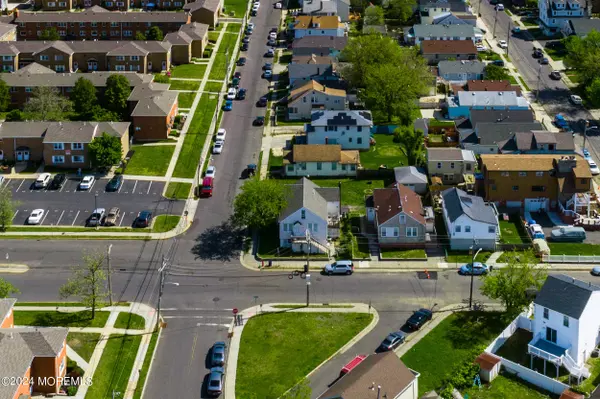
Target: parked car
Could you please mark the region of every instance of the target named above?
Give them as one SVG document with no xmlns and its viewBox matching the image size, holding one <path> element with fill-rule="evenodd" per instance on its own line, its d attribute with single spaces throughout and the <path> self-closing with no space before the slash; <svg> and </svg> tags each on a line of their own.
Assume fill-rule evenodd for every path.
<svg viewBox="0 0 600 399">
<path fill-rule="evenodd" d="M 504 61 L 502 60 L 494 60 L 492 63 L 492 64 L 497 66 L 504 67 L 505 65 Z"/>
<path fill-rule="evenodd" d="M 600 170 L 597 165 L 592 159 L 588 159 L 587 161 L 589 165 L 591 173 L 595 176 L 596 175 L 600 174 Z"/>
<path fill-rule="evenodd" d="M 488 50 L 488 48 L 486 46 L 482 45 L 477 45 L 476 48 L 477 51 L 480 52 L 484 52 Z"/>
<path fill-rule="evenodd" d="M 260 107 L 266 107 L 268 102 L 267 96 L 262 96 L 257 102 L 257 106 Z"/>
<path fill-rule="evenodd" d="M 326 264 L 323 269 L 323 272 L 328 275 L 339 274 L 351 275 L 354 269 L 353 262 L 349 260 L 341 260 L 330 264 Z"/>
<path fill-rule="evenodd" d="M 276 2 L 278 3 L 275 3 L 274 7 L 277 9 L 282 9 L 282 3 L 280 2 Z"/>
<path fill-rule="evenodd" d="M 519 34 L 521 32 L 521 28 L 517 26 L 516 26 L 512 28 L 512 32 L 515 34 Z"/>
<path fill-rule="evenodd" d="M 224 371 L 222 367 L 214 367 L 210 369 L 208 381 L 207 391 L 208 395 L 213 396 L 211 397 L 216 397 L 220 396 L 223 390 L 223 381 Z"/>
<path fill-rule="evenodd" d="M 277 27 L 272 27 L 269 32 L 270 33 L 277 33 L 278 29 Z"/>
<path fill-rule="evenodd" d="M 545 235 L 541 226 L 542 225 L 536 224 L 532 224 L 528 226 L 528 231 L 532 239 L 545 239 Z"/>
<path fill-rule="evenodd" d="M 272 47 L 276 47 L 277 45 L 277 41 L 274 39 L 270 39 L 267 41 L 267 45 Z"/>
<path fill-rule="evenodd" d="M 276 32 L 272 32 L 272 30 L 269 34 L 268 38 L 274 40 L 277 38 L 277 34 Z"/>
<path fill-rule="evenodd" d="M 583 152 L 584 159 L 588 160 L 591 159 L 591 155 L 589 151 L 585 148 L 584 147 Z"/>
<path fill-rule="evenodd" d="M 543 57 L 538 60 L 538 61 L 541 65 L 545 65 L 549 64 L 549 59 L 547 57 Z"/>
<path fill-rule="evenodd" d="M 573 104 L 577 105 L 581 105 L 582 103 L 582 98 L 580 96 L 576 95 L 572 95 L 570 96 L 570 100 Z"/>
<path fill-rule="evenodd" d="M 110 208 L 107 215 L 106 216 L 104 223 L 105 226 L 113 226 L 117 225 L 119 219 L 121 214 L 120 211 L 121 210 L 117 207 L 114 207 Z"/>
<path fill-rule="evenodd" d="M 208 166 L 205 173 L 205 177 L 214 178 L 216 177 L 216 167 L 212 165 L 210 166 Z"/>
<path fill-rule="evenodd" d="M 214 143 L 212 153 L 215 154 L 221 154 L 224 146 L 224 142 L 221 140 L 219 140 Z"/>
<path fill-rule="evenodd" d="M 219 128 L 216 134 L 216 138 L 215 136 L 216 141 L 224 141 L 226 136 L 226 130 L 223 128 Z"/>
<path fill-rule="evenodd" d="M 241 46 L 241 51 L 248 51 L 249 49 L 249 43 L 243 43 Z"/>
<path fill-rule="evenodd" d="M 265 79 L 269 79 L 272 78 L 272 70 L 265 70 L 263 74 L 263 76 Z"/>
<path fill-rule="evenodd" d="M 586 238 L 586 232 L 582 227 L 567 226 L 551 230 L 551 237 L 552 241 L 561 242 L 583 242 Z"/>
<path fill-rule="evenodd" d="M 118 191 L 121 187 L 123 183 L 124 179 L 122 175 L 114 175 L 109 181 L 106 186 L 106 191 L 109 192 L 113 192 Z"/>
<path fill-rule="evenodd" d="M 202 181 L 202 185 L 200 191 L 200 196 L 203 197 L 211 197 L 213 192 L 214 184 L 214 179 L 211 177 L 204 177 Z"/>
<path fill-rule="evenodd" d="M 238 100 L 244 100 L 246 97 L 247 89 L 243 88 L 240 88 L 237 93 L 236 98 Z"/>
<path fill-rule="evenodd" d="M 247 25 L 247 28 L 253 30 L 255 28 L 255 24 L 253 22 L 249 22 Z"/>
<path fill-rule="evenodd" d="M 270 50 L 269 48 L 265 54 L 265 57 L 269 57 L 270 58 L 274 57 L 275 51 L 274 49 L 270 48 Z"/>
<path fill-rule="evenodd" d="M 591 274 L 595 276 L 600 276 L 600 267 L 593 267 L 591 271 Z"/>
<path fill-rule="evenodd" d="M 34 209 L 31 213 L 27 219 L 27 224 L 34 225 L 36 225 L 40 223 L 43 217 L 45 212 L 44 209 Z"/>
<path fill-rule="evenodd" d="M 508 44 L 506 40 L 499 40 L 498 42 L 498 46 L 503 49 L 506 49 L 508 46 Z"/>
<path fill-rule="evenodd" d="M 265 63 L 263 66 L 263 70 L 270 70 L 274 69 L 272 67 L 272 63 Z"/>
<path fill-rule="evenodd" d="M 534 47 L 533 50 L 533 54 L 532 54 L 534 58 L 539 58 L 543 57 L 543 53 L 541 49 L 537 48 Z"/>
<path fill-rule="evenodd" d="M 151 223 L 152 217 L 152 212 L 147 210 L 146 210 L 139 212 L 134 222 L 134 227 L 142 228 L 149 227 Z"/>
<path fill-rule="evenodd" d="M 237 65 L 240 66 L 244 66 L 246 63 L 246 59 L 247 61 L 246 57 L 240 57 L 237 62 Z"/>
<path fill-rule="evenodd" d="M 240 79 L 241 81 L 242 73 L 240 71 L 236 71 L 234 74 L 234 79 L 238 79 L 238 84 Z"/>
<path fill-rule="evenodd" d="M 500 3 L 496 5 L 496 10 L 499 11 L 504 11 L 505 8 L 503 4 L 501 3 Z"/>
<path fill-rule="evenodd" d="M 225 342 L 221 341 L 218 341 L 213 345 L 211 353 L 211 365 L 214 366 L 223 366 L 225 363 L 225 350 L 226 346 Z"/>
<path fill-rule="evenodd" d="M 246 43 L 246 44 L 250 42 L 250 38 L 249 36 L 245 36 L 242 40 L 242 43 Z"/>
<path fill-rule="evenodd" d="M 79 189 L 82 190 L 90 190 L 93 185 L 95 181 L 95 177 L 90 175 L 86 175 L 88 176 L 84 176 L 79 185 Z"/>
<path fill-rule="evenodd" d="M 53 178 L 49 186 L 49 189 L 54 190 L 56 190 L 62 188 L 67 179 L 66 174 L 62 173 L 57 173 Z"/>
<path fill-rule="evenodd" d="M 233 101 L 231 100 L 226 100 L 225 104 L 223 106 L 223 110 L 226 111 L 231 111 L 233 106 Z"/>
<path fill-rule="evenodd" d="M 428 321 L 432 319 L 432 311 L 427 309 L 422 308 L 414 312 L 412 316 L 406 321 L 406 326 L 410 329 L 414 331 L 419 329 Z"/>
<path fill-rule="evenodd" d="M 39 189 L 46 188 L 49 184 L 51 180 L 51 174 L 49 173 L 41 173 L 37 178 L 34 184 L 34 188 Z"/>
<path fill-rule="evenodd" d="M 550 74 L 550 78 L 554 80 L 559 80 L 561 79 L 561 75 L 560 71 L 556 70 L 552 70 Z"/>
<path fill-rule="evenodd" d="M 406 335 L 400 331 L 396 331 L 398 332 L 393 332 L 388 335 L 382 342 L 377 350 L 383 352 L 392 350 L 397 347 L 405 341 Z"/>
<path fill-rule="evenodd" d="M 475 262 L 472 266 L 471 263 L 470 263 L 463 265 L 459 268 L 459 274 L 464 275 L 471 275 L 469 274 L 477 275 L 481 275 L 486 274 L 489 272 L 489 268 L 487 265 L 480 262 Z"/>
<path fill-rule="evenodd" d="M 237 90 L 233 87 L 232 87 L 227 90 L 226 98 L 227 100 L 231 100 L 235 99 L 235 98 L 237 94 Z"/>
<path fill-rule="evenodd" d="M 96 208 L 92 213 L 88 219 L 86 223 L 87 226 L 91 226 L 93 227 L 102 225 L 102 221 L 105 215 L 106 211 L 104 208 Z"/>
<path fill-rule="evenodd" d="M 242 80 L 238 77 L 234 77 L 232 80 L 232 81 L 229 86 L 229 87 L 233 87 L 237 89 L 239 88 L 240 80 Z"/>
<path fill-rule="evenodd" d="M 259 116 L 258 116 L 254 119 L 253 124 L 253 126 L 263 126 L 265 122 L 265 117 Z"/>
</svg>

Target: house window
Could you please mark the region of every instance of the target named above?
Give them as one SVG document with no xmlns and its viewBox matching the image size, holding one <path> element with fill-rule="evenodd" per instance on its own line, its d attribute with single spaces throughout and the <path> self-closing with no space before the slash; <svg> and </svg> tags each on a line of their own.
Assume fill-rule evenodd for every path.
<svg viewBox="0 0 600 399">
<path fill-rule="evenodd" d="M 519 190 L 519 186 L 517 184 L 516 186 L 512 186 L 512 190 L 514 191 L 518 191 Z"/>
<path fill-rule="evenodd" d="M 355 164 L 351 164 L 350 166 L 350 170 L 353 171 L 357 170 L 356 169 L 356 165 Z"/>
<path fill-rule="evenodd" d="M 58 72 L 64 72 L 65 70 L 65 66 L 63 65 L 56 65 L 55 67 L 55 71 Z"/>
<path fill-rule="evenodd" d="M 341 165 L 342 171 L 346 171 L 347 170 L 346 165 L 347 164 L 343 164 Z"/>
<path fill-rule="evenodd" d="M 452 162 L 451 161 L 450 166 L 453 170 L 455 166 L 455 164 L 456 163 Z"/>
<path fill-rule="evenodd" d="M 312 231 L 315 233 L 319 232 L 318 231 L 318 225 L 317 223 L 313 223 L 312 226 Z"/>
<path fill-rule="evenodd" d="M 116 56 L 116 61 L 124 61 L 125 59 L 125 57 L 123 56 Z"/>
<path fill-rule="evenodd" d="M 536 177 L 542 177 L 544 176 L 544 172 L 542 171 L 537 171 L 536 173 Z"/>
<path fill-rule="evenodd" d="M 557 342 L 557 331 L 554 329 L 547 327 L 546 328 L 546 340 L 550 342 L 555 343 Z"/>
<path fill-rule="evenodd" d="M 466 227 L 465 225 L 465 233 L 469 233 L 471 232 L 471 228 L 468 224 Z"/>
<path fill-rule="evenodd" d="M 348 139 L 349 143 L 351 143 L 353 142 L 353 138 L 351 137 L 349 137 L 349 141 Z"/>
<path fill-rule="evenodd" d="M 49 56 L 47 55 L 40 55 L 40 61 L 49 61 Z"/>
<path fill-rule="evenodd" d="M 71 149 L 74 150 L 83 150 L 83 143 L 71 143 Z"/>
<path fill-rule="evenodd" d="M 441 169 L 442 165 L 441 162 L 438 162 L 437 164 L 437 168 L 440 169 Z"/>
<path fill-rule="evenodd" d="M 64 356 L 61 362 L 59 369 L 59 375 L 62 375 L 62 373 L 65 367 L 66 361 L 66 356 Z"/>
<path fill-rule="evenodd" d="M 317 170 L 322 170 L 322 164 L 321 162 L 317 162 L 316 166 Z"/>
<path fill-rule="evenodd" d="M 289 224 L 285 223 L 283 225 L 283 231 L 285 232 L 289 232 L 290 228 L 289 230 Z"/>
<path fill-rule="evenodd" d="M 25 87 L 25 92 L 32 92 L 32 88 L 30 87 Z"/>
<path fill-rule="evenodd" d="M 531 189 L 532 192 L 545 192 L 546 187 L 545 186 L 535 185 L 537 186 L 532 186 Z"/>
<path fill-rule="evenodd" d="M 301 210 L 301 219 L 305 219 L 306 217 L 306 215 L 305 210 Z"/>
<path fill-rule="evenodd" d="M 417 227 L 409 227 L 407 228 L 406 229 L 406 236 L 409 237 L 417 237 L 418 231 Z"/>
<path fill-rule="evenodd" d="M 97 22 L 91 22 L 91 27 L 97 27 Z"/>
<path fill-rule="evenodd" d="M 466 165 L 466 171 L 471 171 L 472 169 L 472 165 L 468 163 Z"/>
<path fill-rule="evenodd" d="M 48 7 L 55 7 L 56 5 L 56 3 L 54 2 L 48 2 Z"/>
<path fill-rule="evenodd" d="M 53 149 L 56 150 L 64 150 L 64 143 L 53 143 Z"/>
<path fill-rule="evenodd" d="M 363 138 L 359 137 L 357 139 L 357 144 L 362 144 L 362 139 Z"/>
<path fill-rule="evenodd" d="M 6 56 L 6 55 L 2 57 L 3 61 L 12 61 L 13 57 L 14 56 Z"/>
<path fill-rule="evenodd" d="M 116 71 L 125 71 L 125 66 L 123 65 L 116 65 L 115 68 Z"/>
<path fill-rule="evenodd" d="M 488 233 L 492 234 L 496 233 L 496 227 L 494 226 L 488 226 Z"/>
<path fill-rule="evenodd" d="M 504 177 L 509 177 L 509 172 L 501 172 L 501 176 Z"/>
<path fill-rule="evenodd" d="M 381 237 L 387 237 L 387 228 L 382 227 L 381 230 Z"/>
<path fill-rule="evenodd" d="M 357 132 L 362 132 L 362 126 L 358 126 L 357 128 Z"/>
<path fill-rule="evenodd" d="M 568 328 L 569 326 L 569 320 L 568 316 L 563 316 L 563 326 L 564 326 Z"/>
<path fill-rule="evenodd" d="M 519 177 L 526 177 L 527 175 L 527 173 L 522 171 L 520 172 L 519 173 Z"/>
<path fill-rule="evenodd" d="M 132 61 L 139 61 L 139 56 L 131 56 L 130 59 Z"/>
<path fill-rule="evenodd" d="M 587 184 L 587 179 L 581 179 L 580 182 L 582 184 Z"/>
<path fill-rule="evenodd" d="M 333 171 L 337 170 L 337 163 L 335 162 L 331 162 L 331 170 Z"/>
<path fill-rule="evenodd" d="M 106 2 L 106 6 L 108 7 L 112 7 L 112 2 Z"/>
<path fill-rule="evenodd" d="M 392 233 L 394 238 L 395 237 L 399 237 L 399 229 L 398 227 L 394 227 Z"/>
<path fill-rule="evenodd" d="M 60 155 L 56 155 L 58 156 L 52 156 L 52 163 L 55 164 L 61 164 L 65 162 L 65 160 L 64 156 Z"/>
<path fill-rule="evenodd" d="M 456 225 L 455 228 L 455 232 L 460 233 L 461 231 L 461 227 L 460 225 Z"/>
<path fill-rule="evenodd" d="M 84 163 L 84 156 L 78 155 L 74 155 L 70 158 L 72 158 L 72 163 Z"/>
<path fill-rule="evenodd" d="M 548 308 L 544 308 L 543 311 L 543 318 L 545 319 L 549 319 L 549 310 Z"/>
<path fill-rule="evenodd" d="M 294 170 L 294 165 L 291 164 L 287 166 L 287 171 L 289 172 L 293 172 Z"/>
<path fill-rule="evenodd" d="M 400 224 L 405 224 L 406 222 L 406 216 L 403 214 L 402 213 L 399 217 L 399 220 Z"/>
<path fill-rule="evenodd" d="M 80 31 L 80 35 L 81 37 L 85 37 L 86 36 L 86 32 L 84 31 Z"/>
<path fill-rule="evenodd" d="M 304 171 L 308 168 L 307 167 L 305 162 L 301 163 L 299 165 L 302 171 L 303 169 Z"/>
</svg>

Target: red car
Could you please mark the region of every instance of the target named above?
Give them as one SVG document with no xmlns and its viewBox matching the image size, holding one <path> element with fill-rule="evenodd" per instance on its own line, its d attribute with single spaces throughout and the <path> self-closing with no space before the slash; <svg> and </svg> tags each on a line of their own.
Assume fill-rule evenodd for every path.
<svg viewBox="0 0 600 399">
<path fill-rule="evenodd" d="M 200 196 L 203 197 L 211 197 L 213 192 L 214 184 L 214 178 L 210 177 L 205 177 L 202 182 L 202 184 L 200 192 Z"/>
</svg>

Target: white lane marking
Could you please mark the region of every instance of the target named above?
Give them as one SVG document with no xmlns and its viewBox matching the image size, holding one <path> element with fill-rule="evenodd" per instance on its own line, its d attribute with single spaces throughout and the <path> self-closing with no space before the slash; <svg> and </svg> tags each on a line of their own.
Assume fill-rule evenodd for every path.
<svg viewBox="0 0 600 399">
<path fill-rule="evenodd" d="M 68 179 L 64 182 L 63 183 L 59 191 L 60 192 L 62 192 L 65 187 L 68 180 Z"/>
<path fill-rule="evenodd" d="M 149 193 L 152 185 L 152 181 L 150 181 L 150 184 L 147 191 L 147 196 Z"/>
<path fill-rule="evenodd" d="M 125 181 L 123 180 L 117 192 L 118 193 L 120 193 L 122 188 L 123 188 L 123 187 L 125 183 Z"/>
<path fill-rule="evenodd" d="M 118 225 L 120 227 L 124 219 L 126 212 L 123 212 L 121 219 Z"/>
<path fill-rule="evenodd" d="M 19 191 L 19 190 L 24 183 L 26 181 L 23 179 L 21 183 L 16 190 L 16 192 Z"/>
<path fill-rule="evenodd" d="M 44 225 L 43 224 L 46 218 L 50 212 L 49 210 L 47 211 L 46 211 L 40 223 L 40 225 Z"/>
<path fill-rule="evenodd" d="M 14 214 L 12 220 L 14 220 L 19 212 L 19 210 L 17 210 Z"/>
<path fill-rule="evenodd" d="M 59 225 L 62 218 L 65 212 L 65 210 L 63 210 L 57 222 L 56 221 L 56 225 Z"/>
<path fill-rule="evenodd" d="M 132 194 L 135 194 L 135 190 L 137 186 L 138 181 L 136 179 L 134 186 L 132 190 Z"/>
<path fill-rule="evenodd" d="M 164 311 L 231 311 L 234 309 L 232 308 L 219 309 L 209 308 L 165 308 L 161 310 Z"/>
<path fill-rule="evenodd" d="M 206 326 L 221 327 L 230 328 L 231 325 L 230 324 L 226 324 L 210 323 L 198 323 L 195 325 L 200 326 Z"/>
<path fill-rule="evenodd" d="M 79 215 L 80 211 L 78 210 L 76 215 L 72 223 L 72 225 L 73 227 L 75 223 L 77 218 Z"/>
</svg>

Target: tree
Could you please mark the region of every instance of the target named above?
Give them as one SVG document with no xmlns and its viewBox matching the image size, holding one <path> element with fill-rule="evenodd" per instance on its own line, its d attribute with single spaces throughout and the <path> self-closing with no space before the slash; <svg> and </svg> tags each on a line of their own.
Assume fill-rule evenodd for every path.
<svg viewBox="0 0 600 399">
<path fill-rule="evenodd" d="M 152 26 L 148 31 L 146 37 L 148 38 L 145 40 L 152 40 L 161 41 L 164 39 L 164 35 L 161 29 L 157 26 Z"/>
<path fill-rule="evenodd" d="M 587 86 L 600 75 L 600 32 L 592 30 L 584 39 L 574 35 L 567 38 L 564 43 L 567 53 L 565 61 L 567 65 L 578 70 L 583 86 Z"/>
<path fill-rule="evenodd" d="M 109 294 L 104 290 L 106 279 L 104 268 L 105 255 L 100 252 L 91 252 L 83 254 L 83 265 L 77 265 L 73 267 L 73 274 L 65 284 L 59 288 L 59 296 L 63 299 L 75 296 L 79 298 L 83 305 L 92 309 L 92 319 L 95 318 L 96 309 Z"/>
<path fill-rule="evenodd" d="M 307 379 L 305 379 L 296 385 L 283 395 L 280 397 L 283 399 L 310 399 L 312 395 L 312 389 L 311 389 Z"/>
<path fill-rule="evenodd" d="M 135 40 L 144 41 L 148 40 L 147 39 L 145 34 L 141 32 L 137 32 L 135 38 Z"/>
<path fill-rule="evenodd" d="M 0 278 L 0 298 L 6 298 L 14 294 L 18 294 L 21 292 L 16 287 L 9 282 L 5 280 L 2 278 Z"/>
<path fill-rule="evenodd" d="M 424 134 L 422 130 L 415 130 L 410 126 L 403 126 L 395 129 L 394 134 L 394 140 L 401 144 L 401 148 L 407 158 L 408 165 L 422 166 L 424 164 L 423 149 L 423 142 Z"/>
<path fill-rule="evenodd" d="M 382 7 L 373 5 L 368 7 L 365 11 L 364 16 L 364 25 L 382 25 L 384 22 L 384 11 Z"/>
<path fill-rule="evenodd" d="M 5 189 L 5 190 L 0 191 L 0 231 L 6 231 L 6 229 L 12 225 L 12 221 L 14 217 L 15 212 L 15 208 L 18 204 L 18 202 L 14 201 L 13 202 L 12 193 L 10 190 Z"/>
<path fill-rule="evenodd" d="M 513 252 L 508 255 L 508 261 L 506 267 L 496 270 L 489 274 L 483 277 L 483 284 L 481 288 L 482 294 L 492 299 L 497 300 L 499 299 L 506 308 L 508 316 L 512 318 L 528 306 L 532 299 L 529 293 L 532 289 L 539 290 L 545 281 L 547 274 L 544 269 L 537 268 L 533 265 L 528 263 L 521 263 L 520 259 L 530 257 L 525 254 Z"/>
<path fill-rule="evenodd" d="M 56 28 L 52 27 L 42 31 L 40 37 L 39 35 L 39 40 L 50 41 L 56 41 L 61 40 L 61 38 Z"/>
<path fill-rule="evenodd" d="M 5 82 L 5 81 L 0 78 L 0 111 L 6 111 L 8 108 L 11 102 L 11 97 L 10 93 L 9 88 Z"/>
<path fill-rule="evenodd" d="M 73 103 L 74 110 L 84 119 L 90 119 L 88 117 L 96 105 L 97 101 L 96 89 L 92 82 L 84 77 L 77 78 L 77 80 L 70 95 L 70 98 Z"/>
<path fill-rule="evenodd" d="M 24 111 L 26 115 L 26 119 L 49 121 L 57 121 L 66 119 L 66 113 L 70 112 L 72 107 L 70 101 L 59 94 L 57 88 L 41 86 L 33 89 L 33 94 L 29 101 L 24 107 Z"/>
<path fill-rule="evenodd" d="M 589 100 L 593 107 L 597 108 L 600 107 L 600 78 L 595 78 L 586 88 L 586 96 Z"/>
<path fill-rule="evenodd" d="M 6 121 L 22 121 L 25 119 L 23 113 L 23 112 L 18 109 L 12 109 L 6 116 Z"/>
<path fill-rule="evenodd" d="M 414 8 L 416 4 L 415 0 L 389 0 L 388 5 L 386 11 L 386 17 L 392 19 L 398 20 L 402 24 L 406 23 L 410 19 L 414 12 Z"/>
<path fill-rule="evenodd" d="M 94 167 L 103 168 L 112 166 L 120 162 L 122 155 L 122 146 L 121 139 L 116 136 L 112 136 L 104 132 L 103 132 L 101 136 L 95 138 L 88 146 L 91 162 Z"/>
<path fill-rule="evenodd" d="M 509 80 L 509 75 L 507 69 L 504 68 L 496 65 L 490 64 L 488 64 L 485 68 L 485 76 L 486 80 Z"/>
<path fill-rule="evenodd" d="M 121 74 L 113 74 L 106 79 L 106 88 L 104 96 L 105 106 L 107 109 L 119 115 L 124 115 L 127 108 L 127 99 L 129 96 L 131 91 L 129 82 L 126 77 Z"/>
<path fill-rule="evenodd" d="M 274 180 L 260 180 L 255 178 L 247 181 L 242 185 L 240 194 L 238 194 L 234 201 L 234 208 L 233 221 L 238 225 L 261 229 L 274 223 L 277 219 L 280 213 L 287 203 L 287 194 L 288 190 L 282 185 Z"/>
</svg>

